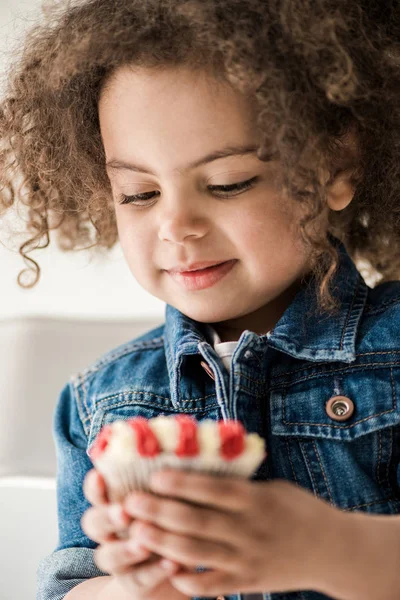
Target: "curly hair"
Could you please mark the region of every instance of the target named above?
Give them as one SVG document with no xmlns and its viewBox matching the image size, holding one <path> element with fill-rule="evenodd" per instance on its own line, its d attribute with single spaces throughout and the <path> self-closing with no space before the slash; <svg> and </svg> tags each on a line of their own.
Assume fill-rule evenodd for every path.
<svg viewBox="0 0 400 600">
<path fill-rule="evenodd" d="M 262 161 L 276 156 L 283 167 L 282 190 L 304 206 L 298 229 L 310 251 L 312 272 L 317 281 L 319 307 L 332 312 L 339 308 L 329 286 L 338 264 L 338 253 L 329 235 L 341 239 L 354 261 L 366 261 L 382 282 L 400 278 L 400 14 L 396 0 L 377 3 L 370 0 L 73 0 L 46 7 L 44 19 L 26 34 L 25 41 L 8 72 L 6 89 L 0 105 L 0 215 L 18 200 L 28 213 L 26 229 L 30 237 L 18 249 L 28 267 L 17 276 L 20 287 L 33 287 L 40 277 L 40 267 L 27 253 L 49 245 L 51 229 L 56 230 L 57 243 L 62 250 L 76 250 L 91 247 L 112 248 L 118 237 L 110 183 L 107 176 L 98 115 L 98 102 L 102 90 L 117 68 L 127 64 L 156 69 L 181 66 L 214 76 L 256 101 L 260 143 L 257 156 Z M 356 135 L 358 151 L 352 182 L 355 190 L 352 202 L 340 212 L 328 209 L 326 184 L 319 176 L 325 168 L 332 178 L 354 161 L 344 142 L 349 131 Z M 33 274 L 33 280 L 22 284 L 22 274 Z"/>
</svg>

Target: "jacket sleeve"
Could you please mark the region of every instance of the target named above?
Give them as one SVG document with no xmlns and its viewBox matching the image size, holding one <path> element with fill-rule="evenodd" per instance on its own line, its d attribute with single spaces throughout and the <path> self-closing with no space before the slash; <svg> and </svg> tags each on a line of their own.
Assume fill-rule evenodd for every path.
<svg viewBox="0 0 400 600">
<path fill-rule="evenodd" d="M 81 528 L 80 520 L 83 514 L 90 506 L 83 494 L 83 481 L 86 474 L 93 466 L 86 452 L 88 441 L 81 422 L 72 386 L 69 382 L 60 393 L 53 418 L 53 435 L 56 449 L 57 465 L 56 487 L 57 491 L 58 544 L 52 553 L 41 560 L 37 570 L 37 600 L 61 600 L 73 587 L 90 578 L 107 575 L 98 569 L 93 560 L 94 550 L 98 545 L 87 537 Z"/>
<path fill-rule="evenodd" d="M 90 578 L 108 575 L 97 568 L 93 558 L 94 552 L 98 545 L 87 537 L 81 528 L 80 522 L 83 514 L 90 506 L 83 494 L 83 481 L 87 472 L 92 469 L 93 465 L 86 452 L 88 441 L 79 414 L 72 384 L 67 384 L 62 390 L 56 406 L 53 423 L 53 434 L 56 448 L 57 466 L 57 484 L 58 544 L 54 551 L 40 561 L 37 571 L 37 591 L 36 600 L 63 600 L 67 593 L 77 585 Z M 196 598 L 191 600 L 207 600 L 207 598 Z M 195 569 L 201 571 L 202 567 Z"/>
</svg>

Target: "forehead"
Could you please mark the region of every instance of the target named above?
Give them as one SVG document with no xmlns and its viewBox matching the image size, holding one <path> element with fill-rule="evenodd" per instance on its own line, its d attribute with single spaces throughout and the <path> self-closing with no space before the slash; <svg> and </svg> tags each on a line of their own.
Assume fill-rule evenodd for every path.
<svg viewBox="0 0 400 600">
<path fill-rule="evenodd" d="M 129 132 L 140 139 L 145 134 L 149 136 L 187 135 L 191 137 L 196 136 L 201 139 L 205 134 L 212 137 L 221 145 L 221 140 L 234 136 L 229 142 L 236 143 L 256 134 L 254 104 L 226 82 L 220 81 L 208 74 L 202 72 L 194 73 L 185 68 L 151 69 L 124 66 L 115 71 L 108 80 L 102 90 L 99 101 L 99 116 L 102 135 L 105 142 L 114 143 Z"/>
</svg>

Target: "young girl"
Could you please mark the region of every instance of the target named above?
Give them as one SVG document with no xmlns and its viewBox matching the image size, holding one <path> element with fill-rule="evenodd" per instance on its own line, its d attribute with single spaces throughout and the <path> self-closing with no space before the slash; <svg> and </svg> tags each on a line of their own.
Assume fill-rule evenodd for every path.
<svg viewBox="0 0 400 600">
<path fill-rule="evenodd" d="M 400 120 L 399 15 L 395 6 L 382 9 L 362 0 L 288 0 L 92 0 L 71 2 L 48 11 L 47 21 L 33 30 L 11 72 L 1 108 L 2 205 L 4 210 L 18 201 L 27 207 L 29 239 L 19 251 L 33 267 L 35 285 L 41 272 L 29 251 L 48 245 L 50 229 L 54 229 L 64 250 L 94 246 L 110 248 L 119 240 L 133 276 L 150 293 L 166 302 L 166 324 L 113 350 L 69 380 L 61 392 L 53 419 L 58 464 L 57 481 L 59 542 L 53 553 L 40 563 L 37 600 L 83 599 L 148 600 L 199 598 L 295 600 L 392 600 L 400 597 L 400 282 Z M 268 456 L 250 482 L 184 473 L 159 472 L 152 482 L 153 493 L 132 493 L 120 505 L 109 505 L 104 484 L 87 453 L 102 426 L 117 419 L 181 412 L 203 419 L 236 419 L 265 438 Z M 355 265 L 356 259 L 382 280 L 369 288 Z M 129 525 L 129 539 L 119 539 L 118 532 Z"/>
</svg>

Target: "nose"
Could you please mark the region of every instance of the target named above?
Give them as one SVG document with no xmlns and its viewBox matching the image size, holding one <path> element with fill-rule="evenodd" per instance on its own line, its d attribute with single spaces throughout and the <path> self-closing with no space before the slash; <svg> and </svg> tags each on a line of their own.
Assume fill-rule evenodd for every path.
<svg viewBox="0 0 400 600">
<path fill-rule="evenodd" d="M 159 216 L 159 239 L 177 244 L 181 244 L 188 238 L 201 238 L 207 234 L 209 227 L 209 220 L 206 216 L 201 208 L 201 199 L 195 195 L 189 199 L 188 196 L 184 196 L 180 194 L 176 194 L 168 199 L 163 198 L 164 204 Z"/>
</svg>

